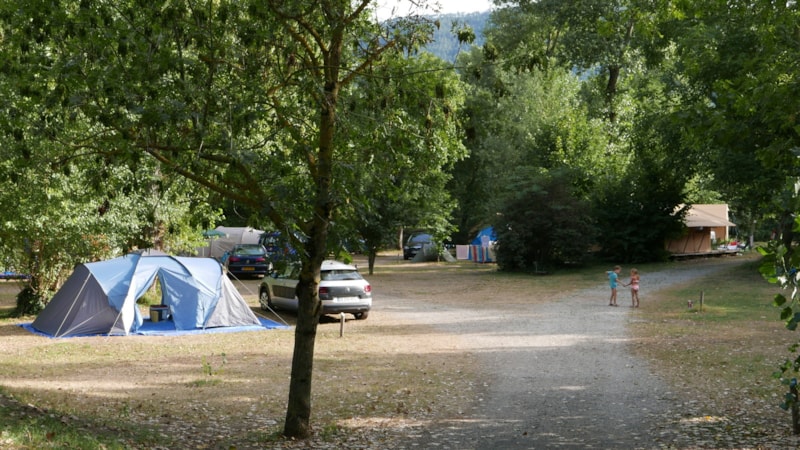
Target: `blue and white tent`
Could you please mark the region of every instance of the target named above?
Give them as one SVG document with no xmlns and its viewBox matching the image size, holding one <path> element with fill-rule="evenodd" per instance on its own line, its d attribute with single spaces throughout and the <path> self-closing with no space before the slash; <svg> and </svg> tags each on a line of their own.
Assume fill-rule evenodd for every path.
<svg viewBox="0 0 800 450">
<path fill-rule="evenodd" d="M 109 335 L 124 335 L 135 333 L 145 321 L 135 302 L 145 294 L 157 278 L 161 284 L 162 304 L 167 306 L 176 330 L 186 330 L 233 326 L 261 325 L 258 319 L 224 273 L 219 262 L 211 258 L 177 257 L 154 251 L 142 251 L 105 261 L 79 264 L 66 282 L 32 323 L 34 329 L 55 337 L 102 334 Z"/>
<path fill-rule="evenodd" d="M 480 230 L 472 241 L 469 247 L 468 259 L 473 261 L 482 263 L 495 261 L 494 250 L 494 245 L 497 240 L 497 238 L 492 226 L 489 226 Z"/>
<path fill-rule="evenodd" d="M 472 240 L 471 245 L 483 246 L 487 246 L 493 244 L 497 239 L 496 235 L 492 226 L 488 226 L 480 230 Z"/>
</svg>

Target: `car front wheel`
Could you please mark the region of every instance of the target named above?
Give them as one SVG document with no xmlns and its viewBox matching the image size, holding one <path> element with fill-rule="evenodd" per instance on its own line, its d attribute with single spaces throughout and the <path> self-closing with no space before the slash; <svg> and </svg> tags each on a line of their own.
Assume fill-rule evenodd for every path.
<svg viewBox="0 0 800 450">
<path fill-rule="evenodd" d="M 368 311 L 363 312 L 355 313 L 354 315 L 357 320 L 363 320 L 367 319 L 369 314 Z"/>
</svg>

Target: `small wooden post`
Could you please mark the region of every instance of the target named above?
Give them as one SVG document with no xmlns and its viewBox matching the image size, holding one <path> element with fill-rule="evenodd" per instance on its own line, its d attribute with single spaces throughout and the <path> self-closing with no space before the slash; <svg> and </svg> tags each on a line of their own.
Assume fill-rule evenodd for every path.
<svg viewBox="0 0 800 450">
<path fill-rule="evenodd" d="M 345 322 L 345 313 L 341 312 L 343 313 L 340 313 L 340 337 L 344 336 L 343 335 L 344 326 Z"/>
<path fill-rule="evenodd" d="M 793 401 L 791 405 L 791 410 L 793 431 L 795 435 L 800 434 L 800 407 L 798 404 L 798 390 L 796 380 L 792 380 L 792 382 L 790 385 L 790 392 L 793 398 Z"/>
</svg>

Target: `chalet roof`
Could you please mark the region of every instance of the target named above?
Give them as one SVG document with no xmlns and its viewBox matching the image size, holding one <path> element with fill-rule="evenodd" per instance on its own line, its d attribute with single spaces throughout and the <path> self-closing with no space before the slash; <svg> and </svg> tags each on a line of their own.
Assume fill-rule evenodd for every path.
<svg viewBox="0 0 800 450">
<path fill-rule="evenodd" d="M 695 204 L 691 205 L 685 217 L 685 223 L 688 228 L 709 227 L 732 226 L 737 226 L 728 220 L 728 204 Z"/>
</svg>

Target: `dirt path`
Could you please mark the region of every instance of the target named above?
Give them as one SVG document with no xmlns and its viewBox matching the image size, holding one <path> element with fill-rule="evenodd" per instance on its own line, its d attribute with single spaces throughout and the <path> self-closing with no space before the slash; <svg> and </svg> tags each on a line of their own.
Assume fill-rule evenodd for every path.
<svg viewBox="0 0 800 450">
<path fill-rule="evenodd" d="M 608 285 L 599 286 L 544 304 L 476 312 L 470 309 L 447 309 L 424 315 L 402 312 L 419 309 L 413 299 L 391 298 L 392 315 L 414 314 L 417 321 L 425 321 L 442 331 L 460 336 L 463 349 L 476 354 L 483 367 L 486 396 L 478 400 L 475 409 L 413 436 L 406 448 L 511 449 L 546 448 L 657 448 L 672 441 L 666 419 L 672 416 L 673 393 L 645 363 L 630 353 L 626 327 L 632 317 L 627 291 L 620 294 L 620 307 L 609 307 L 607 303 Z M 728 266 L 728 262 L 646 274 L 642 280 L 642 306 L 646 308 L 647 296 L 660 288 L 706 275 Z"/>
</svg>

